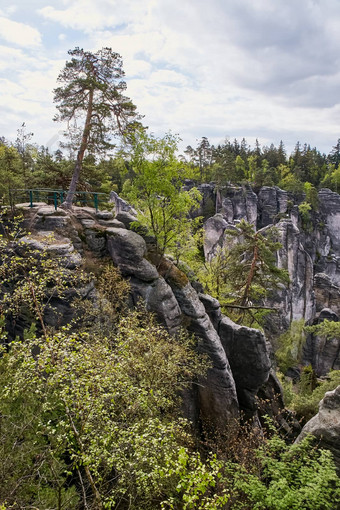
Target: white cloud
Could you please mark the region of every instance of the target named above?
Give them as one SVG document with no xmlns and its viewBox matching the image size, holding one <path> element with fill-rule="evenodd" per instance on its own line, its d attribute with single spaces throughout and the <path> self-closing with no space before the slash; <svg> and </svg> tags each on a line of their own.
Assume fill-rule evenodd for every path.
<svg viewBox="0 0 340 510">
<path fill-rule="evenodd" d="M 39 9 L 38 13 L 47 19 L 62 24 L 63 26 L 88 32 L 108 27 L 113 27 L 134 21 L 146 15 L 148 11 L 148 4 L 143 2 L 131 0 L 124 0 L 124 2 L 120 2 L 113 0 L 98 0 L 95 2 L 92 0 L 69 0 L 65 9 L 56 8 L 50 5 Z"/>
<path fill-rule="evenodd" d="M 7 19 L 9 18 L 0 17 L 0 37 L 9 43 L 17 45 L 26 47 L 30 47 L 39 46 L 41 42 L 41 36 L 38 30 L 28 25 Z"/>
<path fill-rule="evenodd" d="M 123 0 L 51 0 L 44 5 L 43 0 L 34 0 L 33 5 L 39 8 L 37 22 L 48 48 L 38 52 L 34 51 L 41 38 L 38 31 L 31 38 L 31 45 L 22 43 L 20 30 L 9 31 L 8 11 L 0 11 L 1 19 L 6 21 L 8 41 L 13 47 L 0 46 L 0 68 L 7 73 L 2 76 L 19 88 L 4 82 L 6 100 L 2 99 L 3 117 L 0 121 L 4 126 L 17 112 L 19 120 L 33 123 L 29 130 L 42 133 L 41 143 L 45 142 L 45 133 L 56 129 L 50 120 L 54 113 L 51 90 L 56 86 L 55 79 L 68 57 L 65 47 L 82 46 L 93 52 L 106 45 L 122 55 L 128 88 L 127 93 L 136 104 L 150 129 L 160 135 L 169 129 L 181 134 L 187 144 L 205 134 L 216 144 L 226 136 L 233 138 L 245 136 L 251 141 L 259 137 L 262 143 L 274 143 L 282 138 L 293 145 L 298 140 L 314 143 L 337 140 L 340 118 L 340 76 L 339 31 L 340 5 L 338 0 L 286 0 L 280 3 L 269 0 L 212 0 L 208 3 L 202 0 L 184 0 L 175 3 L 171 0 Z M 36 30 L 17 21 L 16 28 Z M 12 19 L 22 11 L 18 0 L 19 9 L 13 13 Z"/>
</svg>

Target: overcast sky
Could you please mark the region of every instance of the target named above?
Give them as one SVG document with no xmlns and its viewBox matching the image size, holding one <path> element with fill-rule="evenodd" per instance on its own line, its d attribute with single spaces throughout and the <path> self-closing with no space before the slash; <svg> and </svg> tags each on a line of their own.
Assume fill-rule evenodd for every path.
<svg viewBox="0 0 340 510">
<path fill-rule="evenodd" d="M 34 132 L 34 142 L 57 149 L 62 127 L 52 121 L 54 115 L 53 92 L 58 74 L 68 57 L 67 51 L 77 46 L 93 52 L 107 45 L 122 55 L 126 74 L 127 94 L 137 106 L 150 130 L 159 136 L 170 130 L 180 135 L 184 145 L 194 145 L 203 136 L 207 136 L 211 143 L 217 144 L 227 138 L 246 138 L 252 145 L 257 137 L 262 145 L 278 144 L 281 138 L 290 152 L 297 141 L 309 143 L 327 154 L 340 136 L 340 0 L 171 0 L 20 0 L 0 3 L 0 66 L 1 96 L 0 135 L 14 142 L 17 130 L 24 121 L 28 130 Z"/>
</svg>

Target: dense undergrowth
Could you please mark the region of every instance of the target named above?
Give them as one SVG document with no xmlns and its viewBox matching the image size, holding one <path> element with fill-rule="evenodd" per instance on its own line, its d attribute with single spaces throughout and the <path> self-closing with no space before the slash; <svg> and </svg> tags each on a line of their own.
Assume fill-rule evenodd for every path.
<svg viewBox="0 0 340 510">
<path fill-rule="evenodd" d="M 181 415 L 181 395 L 209 368 L 209 361 L 195 352 L 195 341 L 184 332 L 171 337 L 142 306 L 132 311 L 127 307 L 128 285 L 113 266 L 107 265 L 98 271 L 95 301 L 74 300 L 75 321 L 63 327 L 48 328 L 44 322 L 44 311 L 52 294 L 61 293 L 70 285 L 69 275 L 48 258 L 32 252 L 19 255 L 15 250 L 20 225 L 14 221 L 14 230 L 7 230 L 1 239 L 0 250 L 2 340 L 4 345 L 0 362 L 0 497 L 2 509 L 150 509 L 274 509 L 333 509 L 340 496 L 339 484 L 330 452 L 319 450 L 310 437 L 295 445 L 287 445 L 270 424 L 267 434 L 260 435 L 245 426 L 221 433 L 220 437 L 203 439 Z M 21 339 L 9 341 L 5 320 L 18 318 L 22 313 L 31 324 Z M 80 273 L 76 276 L 79 285 L 88 278 Z"/>
</svg>

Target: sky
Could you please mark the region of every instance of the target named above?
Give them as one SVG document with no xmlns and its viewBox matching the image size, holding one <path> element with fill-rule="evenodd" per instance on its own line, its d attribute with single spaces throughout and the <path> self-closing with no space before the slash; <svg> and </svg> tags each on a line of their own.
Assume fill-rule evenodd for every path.
<svg viewBox="0 0 340 510">
<path fill-rule="evenodd" d="M 252 146 L 257 138 L 262 146 L 284 142 L 288 153 L 292 151 L 297 141 L 309 144 L 328 154 L 340 136 L 340 0 L 147 0 L 10 0 L 0 0 L 0 135 L 13 142 L 23 121 L 28 132 L 34 132 L 33 142 L 55 151 L 62 136 L 63 126 L 52 121 L 57 111 L 53 102 L 53 90 L 57 85 L 57 78 L 68 57 L 67 51 L 78 46 L 87 51 L 96 51 L 104 47 L 110 47 L 122 56 L 128 95 L 136 105 L 150 131 L 159 137 L 170 131 L 181 136 L 183 148 L 189 145 L 196 147 L 201 137 L 206 136 L 212 144 L 223 143 L 224 139 L 245 138 Z"/>
</svg>

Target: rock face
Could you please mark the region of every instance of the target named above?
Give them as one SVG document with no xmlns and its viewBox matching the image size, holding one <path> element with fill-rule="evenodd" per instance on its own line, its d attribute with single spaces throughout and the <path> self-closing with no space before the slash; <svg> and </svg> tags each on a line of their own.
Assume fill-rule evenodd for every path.
<svg viewBox="0 0 340 510">
<path fill-rule="evenodd" d="M 34 211 L 34 217 L 28 213 L 31 229 L 40 230 L 42 224 L 53 229 L 54 221 L 42 222 L 41 217 L 62 218 L 64 223 L 64 239 L 60 238 L 57 252 L 70 260 L 80 260 L 83 253 L 88 252 L 98 260 L 105 256 L 111 258 L 113 262 L 130 282 L 132 303 L 136 304 L 142 298 L 148 310 L 154 312 L 171 333 L 176 333 L 180 327 L 184 326 L 196 336 L 198 350 L 206 354 L 211 362 L 206 378 L 199 383 L 185 399 L 185 407 L 188 415 L 193 421 L 202 418 L 212 427 L 224 431 L 239 417 L 240 409 L 249 415 L 255 413 L 255 399 L 258 388 L 268 379 L 270 365 L 264 336 L 258 331 L 238 326 L 221 314 L 219 302 L 208 296 L 197 293 L 190 283 L 186 275 L 175 266 L 171 261 L 164 258 L 155 264 L 152 242 L 148 239 L 127 228 L 134 212 L 116 198 L 116 207 L 119 211 L 114 218 L 111 213 L 101 212 L 97 213 L 89 208 L 74 208 L 73 214 L 59 216 L 51 211 Z M 70 314 L 64 302 L 59 304 L 59 310 L 66 318 Z M 255 197 L 248 197 L 248 210 L 251 201 Z M 221 232 L 226 223 L 221 216 L 222 222 Z M 92 290 L 84 290 L 84 296 Z"/>
<path fill-rule="evenodd" d="M 82 254 L 87 251 L 97 259 L 109 257 L 131 283 L 131 301 L 135 304 L 142 298 L 148 309 L 154 312 L 171 333 L 175 333 L 182 324 L 197 336 L 199 349 L 209 355 L 212 365 L 207 377 L 191 395 L 191 401 L 187 406 L 192 417 L 202 416 L 210 420 L 213 425 L 222 429 L 242 411 L 248 416 L 254 414 L 256 397 L 259 390 L 266 394 L 265 386 L 270 378 L 270 364 L 265 337 L 257 330 L 238 326 L 222 314 L 217 300 L 196 291 L 187 278 L 173 263 L 165 259 L 155 263 L 152 246 L 149 239 L 129 229 L 137 213 L 116 194 L 111 194 L 115 205 L 115 216 L 110 212 L 97 212 L 88 208 L 75 208 L 71 216 L 42 204 L 36 207 L 26 222 L 34 230 L 54 231 L 65 238 L 50 253 L 63 254 L 75 268 L 80 262 Z M 205 256 L 209 261 L 225 243 L 225 229 L 237 228 L 237 223 L 242 219 L 254 224 L 257 229 L 264 229 L 274 223 L 278 230 L 282 247 L 276 254 L 278 266 L 288 270 L 291 283 L 272 294 L 266 304 L 277 308 L 281 312 L 269 323 L 268 332 L 279 335 L 288 328 L 291 321 L 301 319 L 311 322 L 323 316 L 320 312 L 327 306 L 331 315 L 340 313 L 340 196 L 328 190 L 319 191 L 320 211 L 312 215 L 311 226 L 307 232 L 302 226 L 297 205 L 292 204 L 292 196 L 276 187 L 264 187 L 256 194 L 248 187 L 230 186 L 216 191 L 213 184 L 200 186 L 204 198 L 201 209 L 208 219 L 205 223 Z M 319 375 L 339 366 L 339 345 L 335 340 L 323 345 L 320 338 L 309 337 L 303 362 L 312 364 Z"/>
<path fill-rule="evenodd" d="M 306 365 L 310 364 L 313 368 L 317 376 L 320 377 L 325 376 L 331 370 L 340 370 L 340 338 L 324 338 L 314 334 L 310 334 L 307 338 L 303 351 L 302 363 Z M 337 322 L 339 321 L 338 315 L 329 308 L 324 308 L 313 322 L 313 324 L 319 324 L 325 320 Z"/>
<path fill-rule="evenodd" d="M 271 364 L 269 357 L 266 340 L 262 332 L 255 329 L 237 325 L 227 317 L 221 313 L 219 302 L 210 296 L 200 294 L 200 298 L 221 340 L 222 345 L 229 361 L 232 373 L 235 381 L 238 399 L 241 410 L 247 419 L 253 416 L 256 410 L 256 398 L 259 388 L 266 383 L 270 374 Z"/>
<path fill-rule="evenodd" d="M 324 188 L 318 193 L 319 205 L 318 211 L 312 212 L 310 224 L 307 230 L 300 218 L 298 205 L 304 198 L 300 196 L 294 206 L 295 197 L 276 187 L 264 187 L 256 194 L 246 187 L 228 186 L 217 191 L 216 200 L 216 214 L 204 223 L 205 232 L 204 251 L 206 260 L 211 260 L 219 248 L 226 244 L 225 229 L 237 228 L 237 223 L 242 219 L 254 224 L 257 230 L 265 228 L 273 224 L 277 227 L 282 248 L 276 253 L 277 266 L 287 270 L 290 278 L 290 284 L 277 290 L 267 297 L 265 304 L 279 310 L 279 314 L 271 314 L 266 326 L 266 332 L 271 336 L 278 336 L 289 328 L 292 321 L 303 319 L 309 324 L 318 319 L 320 312 L 326 307 L 340 317 L 340 195 Z M 308 360 L 320 375 L 331 367 L 335 368 L 339 366 L 337 340 L 330 340 L 324 346 L 318 337 L 309 337 L 307 353 L 304 363 Z M 315 356 L 321 350 L 321 356 Z"/>
<path fill-rule="evenodd" d="M 232 223 L 238 220 L 245 219 L 248 223 L 256 224 L 257 220 L 258 199 L 257 196 L 250 188 L 233 186 L 229 186 L 219 191 L 217 199 L 218 206 L 216 212 L 221 212 L 228 223 Z"/>
<path fill-rule="evenodd" d="M 319 413 L 311 419 L 304 427 L 301 433 L 297 438 L 297 442 L 301 441 L 307 434 L 311 434 L 317 438 L 320 447 L 329 449 L 333 454 L 338 472 L 340 472 L 340 385 L 334 390 L 326 393 L 319 405 Z"/>
</svg>

